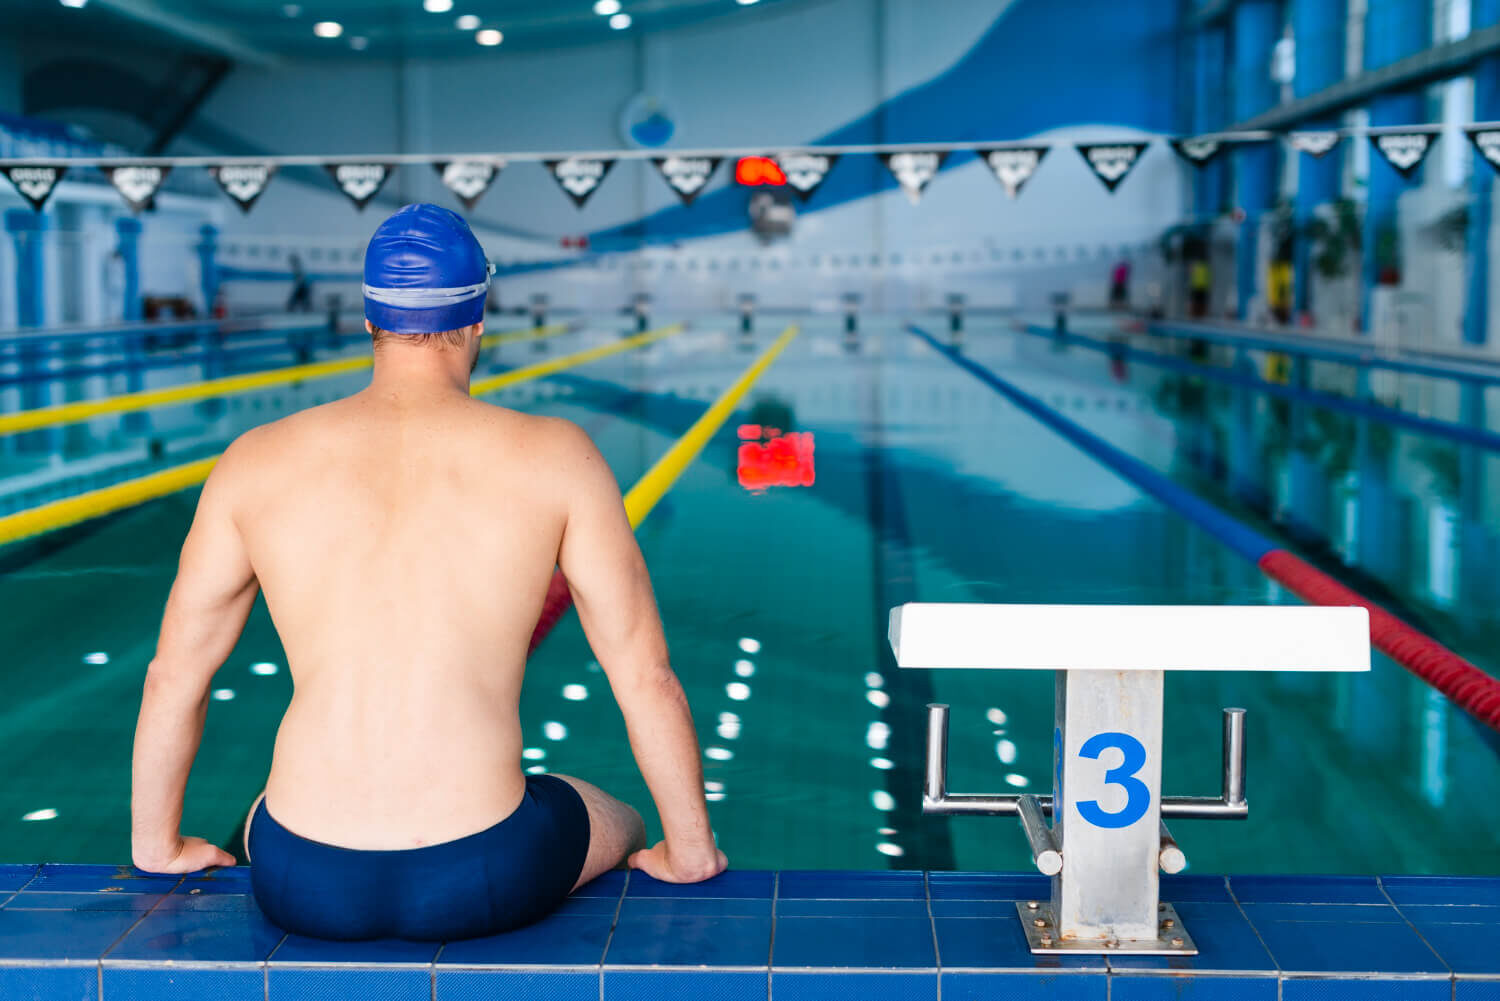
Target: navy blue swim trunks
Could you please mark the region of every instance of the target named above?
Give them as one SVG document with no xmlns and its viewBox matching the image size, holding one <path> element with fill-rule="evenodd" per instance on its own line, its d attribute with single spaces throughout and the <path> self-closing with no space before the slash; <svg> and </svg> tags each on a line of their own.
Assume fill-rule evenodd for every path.
<svg viewBox="0 0 1500 1001">
<path fill-rule="evenodd" d="M 577 791 L 562 779 L 546 774 L 527 777 L 523 801 L 509 817 L 485 831 L 444 843 L 403 850 L 353 850 L 306 839 L 279 825 L 262 800 L 250 821 L 249 839 L 254 897 L 267 918 L 288 932 L 324 939 L 347 940 L 390 938 L 424 941 L 445 941 L 489 935 L 526 925 L 547 915 L 568 896 L 584 865 L 591 836 L 587 810 Z"/>
</svg>

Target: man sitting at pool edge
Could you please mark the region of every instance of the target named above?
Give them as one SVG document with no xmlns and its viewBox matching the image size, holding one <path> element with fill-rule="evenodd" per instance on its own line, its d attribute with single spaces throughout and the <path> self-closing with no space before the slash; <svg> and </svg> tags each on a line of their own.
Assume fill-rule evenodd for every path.
<svg viewBox="0 0 1500 1001">
<path fill-rule="evenodd" d="M 451 211 L 425 204 L 405 206 L 376 229 L 363 267 L 366 322 L 375 343 L 371 384 L 353 396 L 253 429 L 231 444 L 205 483 L 165 610 L 157 651 L 147 672 L 135 741 L 132 800 L 134 862 L 141 870 L 173 874 L 233 863 L 226 851 L 179 832 L 186 783 L 202 734 L 211 678 L 233 649 L 261 588 L 285 650 L 295 691 L 277 734 L 266 791 L 253 807 L 246 835 L 255 897 L 267 917 L 290 932 L 326 938 L 454 939 L 494 933 L 538 920 L 578 886 L 625 862 L 660 880 L 695 883 L 726 868 L 709 826 L 696 734 L 684 693 L 671 667 L 651 585 L 614 477 L 590 439 L 570 422 L 511 411 L 471 399 L 468 382 L 478 356 L 490 267 L 468 225 Z M 624 715 L 631 747 L 660 815 L 665 840 L 648 849 L 639 813 L 586 782 L 561 775 L 523 775 L 518 704 L 528 645 L 556 566 L 568 580 L 582 626 Z"/>
</svg>

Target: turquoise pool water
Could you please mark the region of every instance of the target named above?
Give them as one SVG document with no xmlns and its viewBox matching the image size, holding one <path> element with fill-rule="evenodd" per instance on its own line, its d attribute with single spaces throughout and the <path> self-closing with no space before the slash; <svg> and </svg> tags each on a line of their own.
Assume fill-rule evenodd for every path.
<svg viewBox="0 0 1500 1001">
<path fill-rule="evenodd" d="M 1050 791 L 1052 678 L 1035 673 L 898 672 L 884 640 L 888 608 L 905 601 L 1204 603 L 1295 601 L 1228 549 L 1087 457 L 903 330 L 899 318 L 866 318 L 858 348 L 847 349 L 836 317 L 806 316 L 800 335 L 639 530 L 673 653 L 699 724 L 714 826 L 733 865 L 758 868 L 1025 868 L 1029 856 L 1014 820 L 922 818 L 919 808 L 926 703 L 952 704 L 951 788 L 963 791 Z M 1380 657 L 1371 675 L 1298 676 L 1177 675 L 1167 680 L 1165 790 L 1173 795 L 1217 791 L 1220 706 L 1248 708 L 1251 818 L 1244 823 L 1174 822 L 1174 829 L 1196 871 L 1493 872 L 1500 868 L 1500 758 L 1468 720 L 1399 667 Z M 128 751 L 139 687 L 195 494 L 188 491 L 49 538 L 0 550 L 0 669 L 8 696 L 0 720 L 0 860 L 123 861 L 128 855 Z M 1169 377 L 1013 332 L 1005 322 L 970 319 L 966 350 L 1022 387 L 1132 454 L 1275 532 L 1287 459 L 1272 446 L 1278 415 L 1261 401 L 1251 408 L 1265 505 L 1222 488 L 1224 428 L 1242 415 L 1233 396 L 1209 391 L 1188 408 Z M 684 335 L 494 395 L 494 403 L 572 418 L 593 435 L 625 488 L 636 480 L 781 329 L 766 318 L 750 344 L 727 318 L 696 318 Z M 1377 583 L 1444 641 L 1494 671 L 1495 605 L 1432 554 L 1433 505 L 1463 513 L 1466 502 L 1411 474 L 1423 444 L 1399 435 L 1384 447 L 1395 559 L 1346 545 L 1360 502 L 1358 448 L 1316 454 L 1325 500 L 1304 543 Z M 195 834 L 228 839 L 264 780 L 275 726 L 290 691 L 284 659 L 262 605 L 220 675 L 191 789 L 185 825 Z M 580 775 L 644 807 L 649 805 L 602 675 L 571 614 L 532 657 L 522 708 L 531 765 Z M 114 463 L 154 434 L 168 443 L 158 458 L 142 453 L 133 469 L 164 466 L 215 450 L 242 428 L 361 384 L 361 375 L 152 413 L 152 431 L 123 430 L 120 417 L 94 422 L 37 451 L 0 453 L 10 478 Z M 738 479 L 738 425 L 754 421 L 813 436 L 814 482 L 749 490 Z M 601 320 L 541 345 L 506 345 L 499 362 L 513 366 L 615 339 L 618 320 Z M 1490 457 L 1454 456 L 1495 481 Z"/>
</svg>

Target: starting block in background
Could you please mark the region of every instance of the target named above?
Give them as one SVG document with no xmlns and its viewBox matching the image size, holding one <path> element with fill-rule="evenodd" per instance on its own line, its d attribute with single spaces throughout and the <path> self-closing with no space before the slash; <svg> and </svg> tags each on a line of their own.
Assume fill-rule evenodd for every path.
<svg viewBox="0 0 1500 1001">
<path fill-rule="evenodd" d="M 1039 870 L 1052 877 L 1051 899 L 1017 904 L 1033 953 L 1081 952 L 1192 955 L 1198 950 L 1170 904 L 1159 902 L 1159 871 L 1178 872 L 1187 863 L 1162 818 L 1243 819 L 1249 814 L 1245 794 L 1244 709 L 1223 710 L 1223 778 L 1219 797 L 1162 797 L 1161 790 L 1163 683 L 1167 671 L 1369 671 L 1370 663 L 1368 612 L 1359 607 L 908 604 L 890 610 L 889 638 L 899 667 L 1056 671 L 1053 796 L 953 794 L 946 791 L 948 706 L 929 705 L 923 813 L 955 815 L 1018 815 Z"/>
</svg>

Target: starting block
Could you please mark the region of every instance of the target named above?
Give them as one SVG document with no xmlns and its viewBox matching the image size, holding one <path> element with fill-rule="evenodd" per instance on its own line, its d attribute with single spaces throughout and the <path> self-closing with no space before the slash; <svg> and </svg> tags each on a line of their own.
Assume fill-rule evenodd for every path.
<svg viewBox="0 0 1500 1001">
<path fill-rule="evenodd" d="M 1198 951 L 1172 906 L 1159 900 L 1159 872 L 1179 872 L 1187 858 L 1164 825 L 1164 818 L 1239 819 L 1247 818 L 1244 709 L 1223 709 L 1222 783 L 1218 797 L 1163 797 L 1161 793 L 1163 683 L 1167 671 L 1369 671 L 1370 663 L 1368 612 L 1360 607 L 1247 606 L 1121 606 L 906 604 L 890 610 L 889 637 L 899 668 L 1049 670 L 1057 673 L 1052 796 L 950 793 L 946 790 L 948 706 L 929 705 L 923 812 L 931 815 L 1017 815 L 1039 870 L 1051 877 L 1051 900 L 1017 903 L 1032 952 L 1192 955 Z"/>
</svg>

